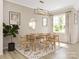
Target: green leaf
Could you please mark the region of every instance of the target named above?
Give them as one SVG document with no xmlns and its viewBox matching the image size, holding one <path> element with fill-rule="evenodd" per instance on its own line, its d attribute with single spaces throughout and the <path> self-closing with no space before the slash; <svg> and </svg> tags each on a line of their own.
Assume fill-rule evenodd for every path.
<svg viewBox="0 0 79 59">
<path fill-rule="evenodd" d="M 17 25 L 6 25 L 4 22 L 3 25 L 3 33 L 4 37 L 9 36 L 10 36 L 16 37 L 16 33 L 17 35 L 18 33 L 19 26 Z"/>
</svg>

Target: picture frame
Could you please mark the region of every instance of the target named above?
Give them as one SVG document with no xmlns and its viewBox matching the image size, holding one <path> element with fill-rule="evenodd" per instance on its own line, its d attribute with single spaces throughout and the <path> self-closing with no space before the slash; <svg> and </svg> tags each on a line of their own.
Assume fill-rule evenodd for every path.
<svg viewBox="0 0 79 59">
<path fill-rule="evenodd" d="M 9 11 L 9 24 L 12 25 L 20 25 L 21 13 L 19 12 Z"/>
<path fill-rule="evenodd" d="M 47 26 L 48 20 L 48 18 L 46 17 L 42 17 L 42 23 L 44 27 Z"/>
</svg>

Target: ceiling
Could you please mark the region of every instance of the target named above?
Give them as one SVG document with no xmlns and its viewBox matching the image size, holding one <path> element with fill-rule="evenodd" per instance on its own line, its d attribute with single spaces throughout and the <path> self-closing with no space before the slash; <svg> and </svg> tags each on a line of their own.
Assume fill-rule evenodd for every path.
<svg viewBox="0 0 79 59">
<path fill-rule="evenodd" d="M 73 6 L 77 1 L 77 0 L 41 0 L 42 1 L 45 3 L 43 4 L 42 4 L 39 2 L 40 0 L 7 0 L 8 1 L 18 4 L 32 8 L 40 8 L 45 9 L 50 11 L 55 10 L 69 6 Z"/>
</svg>

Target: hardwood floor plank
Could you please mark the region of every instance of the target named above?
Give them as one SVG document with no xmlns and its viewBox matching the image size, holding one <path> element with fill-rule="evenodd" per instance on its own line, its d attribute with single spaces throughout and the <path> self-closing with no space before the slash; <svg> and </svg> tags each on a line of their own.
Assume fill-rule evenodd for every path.
<svg viewBox="0 0 79 59">
<path fill-rule="evenodd" d="M 5 55 L 4 53 L 5 57 L 5 59 L 15 59 L 11 57 L 13 56 L 7 51 L 5 51 Z"/>
<path fill-rule="evenodd" d="M 15 55 L 16 53 L 17 55 L 20 59 L 27 59 L 27 58 L 19 53 L 20 52 L 14 51 Z"/>
<path fill-rule="evenodd" d="M 75 44 L 66 46 L 68 47 L 63 47 L 55 52 L 54 54 L 52 53 L 41 58 L 39 59 L 79 59 L 79 43 Z M 22 55 L 17 51 L 10 52 L 6 51 L 4 51 L 4 55 L 2 56 L 0 56 L 0 59 L 29 59 L 27 58 Z"/>
<path fill-rule="evenodd" d="M 0 59 L 5 59 L 4 56 L 3 57 L 1 54 Z"/>
</svg>

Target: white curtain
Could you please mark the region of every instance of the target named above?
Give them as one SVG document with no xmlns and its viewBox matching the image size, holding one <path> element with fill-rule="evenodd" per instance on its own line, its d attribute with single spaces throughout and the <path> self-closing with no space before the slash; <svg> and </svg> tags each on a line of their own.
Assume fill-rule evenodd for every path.
<svg viewBox="0 0 79 59">
<path fill-rule="evenodd" d="M 72 18 L 71 20 L 72 16 L 72 11 L 68 11 L 70 12 L 66 12 L 66 28 L 65 26 L 66 30 L 66 35 L 67 43 L 71 43 L 71 42 L 72 37 L 71 39 L 72 34 L 71 36 L 72 32 L 72 28 L 71 30 L 72 26 L 71 27 L 72 23 Z"/>
<path fill-rule="evenodd" d="M 78 36 L 79 34 L 79 11 L 77 11 L 77 15 L 78 19 L 77 17 L 78 23 Z M 78 42 L 79 40 L 79 35 L 78 37 Z"/>
</svg>

